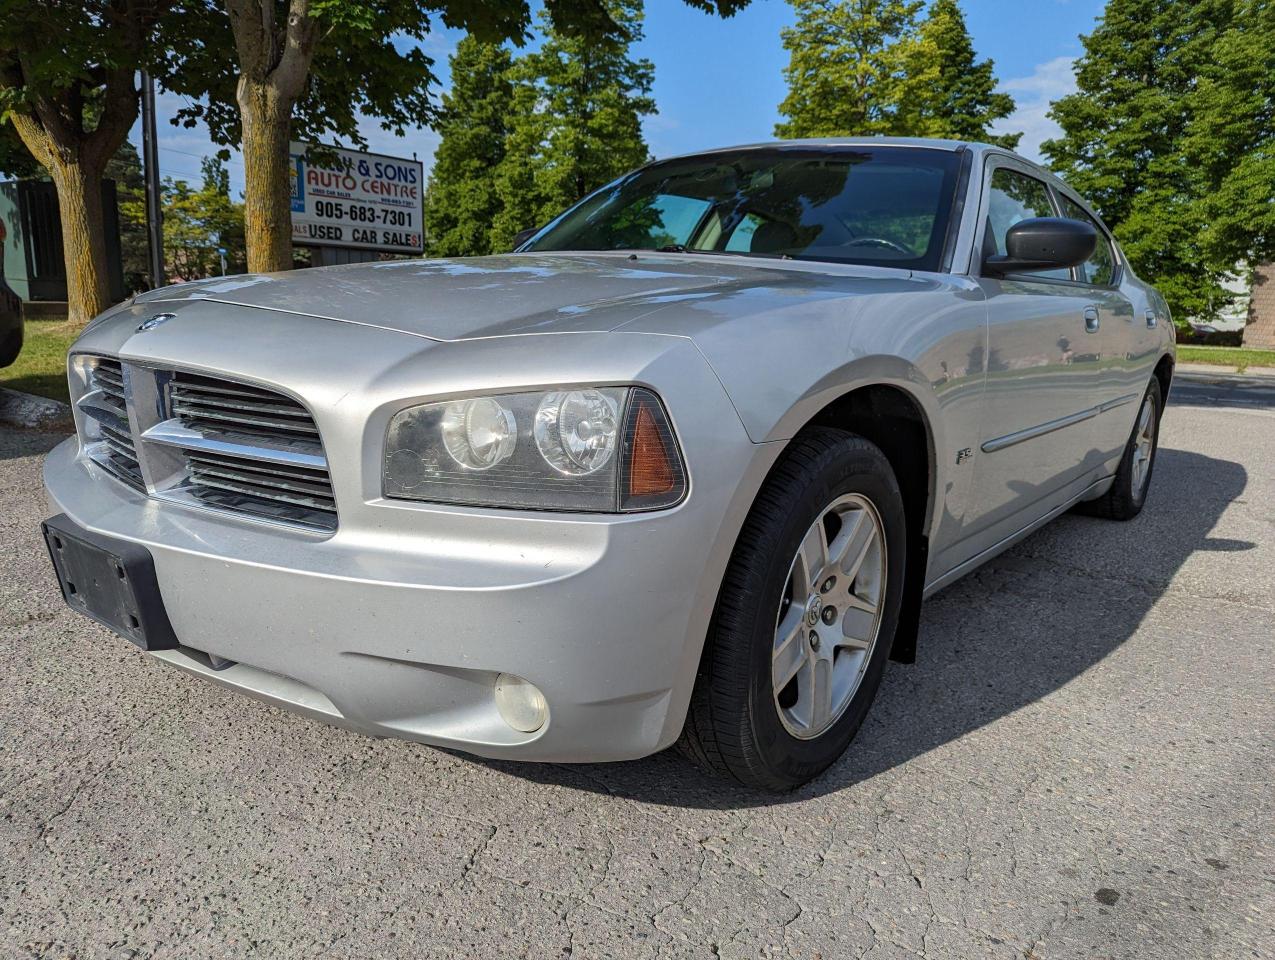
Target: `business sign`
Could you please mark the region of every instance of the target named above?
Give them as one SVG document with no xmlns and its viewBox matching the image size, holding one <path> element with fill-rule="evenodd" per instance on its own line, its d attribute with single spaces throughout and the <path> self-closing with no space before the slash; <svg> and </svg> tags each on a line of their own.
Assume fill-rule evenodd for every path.
<svg viewBox="0 0 1275 960">
<path fill-rule="evenodd" d="M 416 161 L 339 149 L 326 149 L 323 163 L 317 163 L 308 158 L 308 144 L 292 143 L 291 148 L 292 177 L 291 210 L 293 243 L 302 245 L 346 247 L 400 253 L 418 253 L 423 251 L 422 200 L 424 184 L 423 165 Z"/>
</svg>

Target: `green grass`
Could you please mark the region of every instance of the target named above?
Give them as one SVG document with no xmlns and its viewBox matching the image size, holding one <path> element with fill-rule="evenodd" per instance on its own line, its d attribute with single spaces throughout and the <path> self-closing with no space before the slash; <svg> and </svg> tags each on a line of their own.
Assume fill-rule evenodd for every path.
<svg viewBox="0 0 1275 960">
<path fill-rule="evenodd" d="M 25 341 L 21 353 L 13 365 L 0 369 L 0 386 L 67 402 L 69 400 L 66 373 L 66 358 L 69 347 L 82 328 L 63 319 L 28 320 L 25 325 Z"/>
<path fill-rule="evenodd" d="M 1241 372 L 1250 366 L 1275 367 L 1275 350 L 1265 350 L 1236 347 L 1222 347 L 1184 344 L 1178 346 L 1177 357 L 1179 362 L 1201 363 L 1234 366 Z"/>
</svg>

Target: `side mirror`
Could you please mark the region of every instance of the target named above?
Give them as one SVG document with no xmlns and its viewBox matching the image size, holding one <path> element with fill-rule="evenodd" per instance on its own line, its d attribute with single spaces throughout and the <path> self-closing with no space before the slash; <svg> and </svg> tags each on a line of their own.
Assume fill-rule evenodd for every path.
<svg viewBox="0 0 1275 960">
<path fill-rule="evenodd" d="M 513 250 L 516 251 L 527 241 L 542 229 L 539 227 L 532 227 L 520 231 L 514 235 L 513 242 Z"/>
<path fill-rule="evenodd" d="M 1022 220 L 1008 229 L 1006 236 L 1006 255 L 993 254 L 984 258 L 983 271 L 985 275 L 999 277 L 1008 274 L 1069 268 L 1085 262 L 1094 252 L 1097 242 L 1097 231 L 1091 224 L 1083 221 L 1053 217 Z"/>
</svg>

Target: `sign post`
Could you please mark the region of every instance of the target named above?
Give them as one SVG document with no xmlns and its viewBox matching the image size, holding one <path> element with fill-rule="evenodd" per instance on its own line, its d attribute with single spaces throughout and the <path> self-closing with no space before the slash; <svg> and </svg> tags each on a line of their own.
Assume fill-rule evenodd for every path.
<svg viewBox="0 0 1275 960">
<path fill-rule="evenodd" d="M 323 148 L 324 163 L 312 161 L 308 144 L 291 144 L 292 177 L 291 209 L 293 243 L 306 246 L 325 246 L 386 253 L 423 253 L 422 202 L 424 183 L 423 165 L 417 161 L 333 148 Z"/>
</svg>

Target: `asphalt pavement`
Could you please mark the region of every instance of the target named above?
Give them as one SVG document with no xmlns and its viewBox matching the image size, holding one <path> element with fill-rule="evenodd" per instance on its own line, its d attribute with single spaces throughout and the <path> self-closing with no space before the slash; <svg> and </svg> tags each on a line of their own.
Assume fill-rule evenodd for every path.
<svg viewBox="0 0 1275 960">
<path fill-rule="evenodd" d="M 1126 525 L 1067 515 L 926 604 L 917 665 L 891 664 L 876 704 L 850 753 L 817 783 L 785 797 L 749 793 L 708 777 L 670 753 L 626 764 L 577 767 L 485 762 L 408 743 L 364 738 L 279 711 L 168 669 L 62 606 L 40 538 L 39 460 L 57 438 L 0 429 L 0 958 L 615 958 L 714 957 L 1188 960 L 1272 957 L 1275 925 L 1275 390 L 1210 379 L 1175 384 L 1150 501 L 1141 518 Z"/>
</svg>

